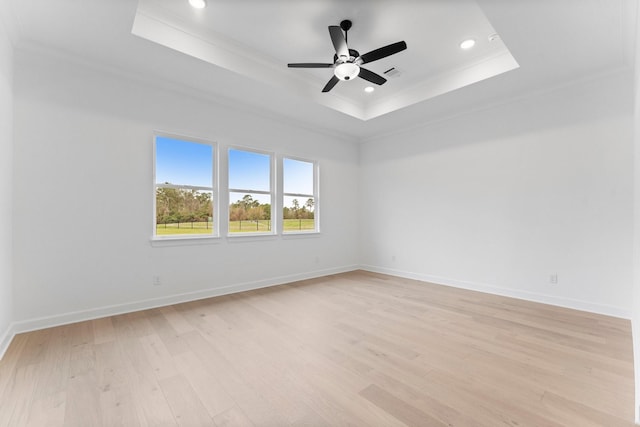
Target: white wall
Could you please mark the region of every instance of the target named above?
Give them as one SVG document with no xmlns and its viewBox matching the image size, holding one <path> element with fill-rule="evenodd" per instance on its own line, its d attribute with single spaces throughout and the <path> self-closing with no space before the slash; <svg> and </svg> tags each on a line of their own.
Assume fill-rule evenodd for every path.
<svg viewBox="0 0 640 427">
<path fill-rule="evenodd" d="M 13 49 L 5 23 L 2 8 L 0 5 L 0 154 L 0 205 L 0 358 L 9 344 L 11 337 L 9 330 L 12 318 L 13 299 L 12 294 L 12 227 L 12 173 L 13 137 Z"/>
<path fill-rule="evenodd" d="M 633 257 L 634 273 L 633 312 L 632 318 L 634 350 L 635 380 L 636 397 L 635 404 L 636 423 L 640 425 L 640 54 L 638 54 L 636 60 L 635 75 L 635 95 L 634 122 L 635 126 L 634 133 L 634 253 Z"/>
<path fill-rule="evenodd" d="M 630 317 L 632 289 L 633 161 L 631 75 L 616 74 L 533 96 L 368 142 L 361 149 L 361 204 L 367 207 L 367 215 L 363 215 L 361 246 L 362 263 L 372 270 L 626 317 Z M 551 274 L 558 274 L 558 284 L 550 284 Z"/>
<path fill-rule="evenodd" d="M 634 275 L 633 312 L 632 320 L 633 330 L 634 354 L 635 376 L 635 388 L 636 392 L 635 409 L 636 423 L 640 425 L 640 30 L 640 8 L 636 15 L 635 67 L 634 68 L 634 140 L 634 253 L 633 257 Z"/>
<path fill-rule="evenodd" d="M 352 269 L 357 265 L 356 203 L 358 152 L 357 145 L 224 105 L 218 101 L 201 99 L 130 78 L 112 75 L 47 53 L 22 49 L 15 51 L 15 119 L 14 244 L 15 316 L 18 330 L 121 311 L 277 283 Z M 302 238 L 221 239 L 212 245 L 151 246 L 152 214 L 152 133 L 154 129 L 215 140 L 223 147 L 232 143 L 320 161 L 321 235 Z M 161 276 L 162 286 L 152 286 L 152 276 Z"/>
</svg>

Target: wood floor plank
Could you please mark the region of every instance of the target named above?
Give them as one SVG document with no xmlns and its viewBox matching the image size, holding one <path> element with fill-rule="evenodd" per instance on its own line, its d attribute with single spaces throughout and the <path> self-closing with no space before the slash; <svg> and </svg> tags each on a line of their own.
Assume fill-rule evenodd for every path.
<svg viewBox="0 0 640 427">
<path fill-rule="evenodd" d="M 214 345 L 200 333 L 194 332 L 185 334 L 185 339 L 188 343 L 190 348 L 200 360 L 202 365 L 210 375 L 215 376 L 217 380 L 233 399 L 243 412 L 255 425 L 287 425 L 286 421 L 277 410 L 249 383 L 245 381 L 243 375 L 238 371 L 239 367 L 235 365 L 234 361 L 229 361 L 222 356 Z M 196 314 L 192 319 L 199 320 L 200 316 Z"/>
<path fill-rule="evenodd" d="M 213 421 L 202 404 L 198 396 L 185 378 L 181 375 L 175 375 L 175 376 L 161 380 L 160 385 L 170 407 L 179 426 L 187 427 L 212 425 Z"/>
<path fill-rule="evenodd" d="M 166 306 L 158 309 L 169 323 L 173 329 L 177 334 L 181 334 L 192 331 L 194 330 L 193 326 L 186 321 L 186 319 L 177 312 L 174 306 Z"/>
<path fill-rule="evenodd" d="M 41 386 L 37 387 L 33 400 L 43 399 L 50 402 L 50 397 L 66 393 L 68 385 L 72 350 L 72 333 L 73 329 L 69 326 L 60 326 L 49 330 L 51 337 L 45 350 L 43 358 L 38 364 L 38 368 L 37 375 Z"/>
<path fill-rule="evenodd" d="M 94 342 L 97 344 L 114 341 L 115 339 L 115 331 L 113 325 L 112 318 L 108 317 L 104 318 L 96 319 L 92 321 L 94 334 Z"/>
<path fill-rule="evenodd" d="M 626 320 L 373 273 L 357 271 L 241 293 L 57 327 L 16 336 L 0 363 L 0 427 L 47 426 L 327 426 L 332 425 L 402 427 L 419 426 L 491 427 L 500 426 L 632 427 L 634 398 L 633 359 L 630 321 Z"/>
<path fill-rule="evenodd" d="M 217 427 L 253 427 L 255 426 L 237 406 L 235 406 L 221 413 L 214 417 L 214 422 Z"/>
<path fill-rule="evenodd" d="M 67 396 L 66 392 L 60 392 L 36 399 L 35 399 L 30 407 L 26 425 L 29 427 L 39 427 L 44 426 L 51 427 L 64 426 Z"/>
<path fill-rule="evenodd" d="M 467 414 L 451 407 L 447 403 L 447 399 L 440 395 L 433 395 L 422 389 L 416 389 L 407 384 L 381 372 L 374 372 L 369 375 L 375 381 L 375 385 L 384 390 L 392 394 L 413 407 L 418 408 L 422 411 L 428 411 L 429 417 L 435 419 L 447 426 L 484 427 L 492 427 L 494 424 L 484 424 L 480 422 L 474 414 Z"/>
<path fill-rule="evenodd" d="M 212 418 L 229 410 L 237 406 L 235 401 L 220 382 L 216 376 L 212 375 L 197 356 L 191 351 L 180 353 L 175 357 L 176 363 L 180 372 L 186 379 L 197 394 L 204 407 Z"/>
<path fill-rule="evenodd" d="M 176 426 L 177 423 L 157 380 L 156 373 L 147 360 L 145 350 L 135 334 L 135 328 L 122 328 L 126 333 L 116 342 L 124 360 L 124 365 L 128 379 L 128 385 L 132 398 L 132 405 L 135 409 L 137 420 L 141 426 Z"/>
<path fill-rule="evenodd" d="M 145 354 L 145 358 L 151 369 L 153 369 L 155 375 L 158 380 L 174 377 L 178 374 L 178 369 L 172 356 L 167 349 L 163 342 L 157 334 L 151 334 L 138 338 L 138 339 Z"/>
<path fill-rule="evenodd" d="M 107 426 L 117 425 L 136 426 L 140 425 L 133 399 L 130 382 L 130 369 L 126 358 L 117 342 L 109 340 L 95 345 L 97 385 L 100 392 L 99 396 L 102 425 Z"/>
<path fill-rule="evenodd" d="M 186 350 L 188 346 L 181 340 L 181 333 L 177 331 L 162 310 L 158 309 L 148 310 L 148 319 L 154 330 L 154 332 L 161 340 L 163 345 L 170 354 L 174 356 Z M 174 319 L 174 323 L 176 323 L 175 316 L 174 317 L 170 311 L 169 314 Z M 178 326 L 182 328 L 186 328 L 183 324 Z"/>
<path fill-rule="evenodd" d="M 10 382 L 9 389 L 5 391 L 2 402 L 0 402 L 0 426 L 4 427 L 21 426 L 28 424 L 29 412 L 32 402 L 32 398 L 35 392 L 38 381 L 36 373 L 38 369 L 35 364 L 27 364 L 27 365 L 15 368 L 15 373 L 9 380 Z"/>
<path fill-rule="evenodd" d="M 446 427 L 446 424 L 440 421 L 426 413 L 414 407 L 403 400 L 396 397 L 374 384 L 373 384 L 359 392 L 365 398 L 403 422 L 408 426 L 427 425 L 434 427 Z"/>
<path fill-rule="evenodd" d="M 85 344 L 76 344 L 71 349 L 68 385 L 66 389 L 65 416 L 65 420 L 64 424 L 68 426 L 101 426 L 101 422 L 100 399 L 96 366 L 95 349 L 93 345 L 89 344 L 83 335 L 85 328 L 77 328 L 81 333 L 76 342 L 81 342 Z"/>
</svg>

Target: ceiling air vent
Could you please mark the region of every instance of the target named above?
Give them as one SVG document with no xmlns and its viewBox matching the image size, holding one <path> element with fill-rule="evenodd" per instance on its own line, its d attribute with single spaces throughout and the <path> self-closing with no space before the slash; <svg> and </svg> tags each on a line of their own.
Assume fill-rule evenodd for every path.
<svg viewBox="0 0 640 427">
<path fill-rule="evenodd" d="M 398 77 L 402 74 L 401 71 L 394 67 L 393 67 L 383 72 L 385 73 L 382 73 L 388 77 L 398 78 L 396 77 Z"/>
</svg>

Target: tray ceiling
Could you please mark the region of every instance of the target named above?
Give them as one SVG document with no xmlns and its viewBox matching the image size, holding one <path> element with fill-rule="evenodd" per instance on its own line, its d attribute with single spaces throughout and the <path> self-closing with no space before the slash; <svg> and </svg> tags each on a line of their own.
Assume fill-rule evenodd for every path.
<svg viewBox="0 0 640 427">
<path fill-rule="evenodd" d="M 517 68 L 518 64 L 503 41 L 474 0 L 422 2 L 411 0 L 399 0 L 392 2 L 351 0 L 295 1 L 288 0 L 260 1 L 243 1 L 223 0 L 209 1 L 208 7 L 198 10 L 190 7 L 187 1 L 163 0 L 139 0 L 132 29 L 133 34 L 204 61 L 272 86 L 278 89 L 365 121 L 423 101 Z M 348 34 L 348 46 L 362 53 L 402 40 L 406 41 L 409 49 L 386 58 L 367 64 L 367 68 L 387 78 L 388 82 L 369 94 L 363 89 L 371 84 L 363 79 L 341 82 L 329 93 L 321 93 L 322 88 L 333 74 L 333 69 L 287 69 L 288 62 L 333 62 L 334 50 L 326 27 L 339 24 L 342 19 L 352 19 L 353 27 Z M 459 45 L 465 39 L 474 39 L 476 44 L 472 49 L 462 50 Z M 394 67 L 395 75 L 383 74 Z"/>
</svg>

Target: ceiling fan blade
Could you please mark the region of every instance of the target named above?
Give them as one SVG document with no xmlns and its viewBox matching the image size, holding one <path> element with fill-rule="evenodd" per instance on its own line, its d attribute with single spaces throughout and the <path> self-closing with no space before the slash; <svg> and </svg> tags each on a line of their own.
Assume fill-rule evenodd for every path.
<svg viewBox="0 0 640 427">
<path fill-rule="evenodd" d="M 358 76 L 370 82 L 375 84 L 380 85 L 384 84 L 387 80 L 383 77 L 371 71 L 364 68 L 360 67 L 360 71 Z"/>
<path fill-rule="evenodd" d="M 289 63 L 288 66 L 290 68 L 330 68 L 334 66 L 334 64 L 320 63 Z"/>
<path fill-rule="evenodd" d="M 348 58 L 349 57 L 349 53 L 345 37 L 342 30 L 339 26 L 330 26 L 328 27 L 332 42 L 336 52 L 337 56 L 340 57 L 344 56 Z"/>
<path fill-rule="evenodd" d="M 338 83 L 340 79 L 334 75 L 325 86 L 322 90 L 322 92 L 328 92 Z"/>
<path fill-rule="evenodd" d="M 404 41 L 400 41 L 374 50 L 364 54 L 360 56 L 362 63 L 367 63 L 375 61 L 381 59 L 399 52 L 406 49 L 408 47 Z"/>
</svg>

